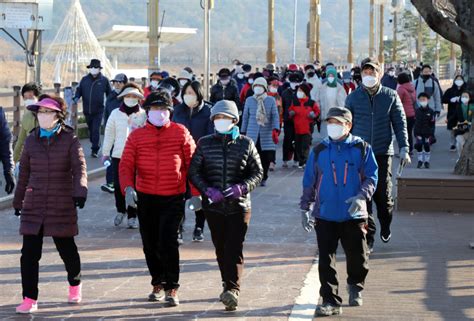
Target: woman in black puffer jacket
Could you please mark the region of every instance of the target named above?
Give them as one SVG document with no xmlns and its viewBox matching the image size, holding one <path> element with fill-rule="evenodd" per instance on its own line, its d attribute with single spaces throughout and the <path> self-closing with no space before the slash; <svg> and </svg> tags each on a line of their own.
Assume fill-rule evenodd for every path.
<svg viewBox="0 0 474 321">
<path fill-rule="evenodd" d="M 216 251 L 217 259 L 221 274 L 224 290 L 220 297 L 227 310 L 236 310 L 240 289 L 240 281 L 243 269 L 243 244 L 250 220 L 251 212 L 250 192 L 261 182 L 263 175 L 263 170 L 257 150 L 252 140 L 245 136 L 240 135 L 237 125 L 239 118 L 238 108 L 233 101 L 224 100 L 219 102 L 211 109 L 211 119 L 214 123 L 216 130 L 215 134 L 203 137 L 199 141 L 189 169 L 189 176 L 192 183 L 200 192 L 203 197 L 203 207 Z"/>
</svg>

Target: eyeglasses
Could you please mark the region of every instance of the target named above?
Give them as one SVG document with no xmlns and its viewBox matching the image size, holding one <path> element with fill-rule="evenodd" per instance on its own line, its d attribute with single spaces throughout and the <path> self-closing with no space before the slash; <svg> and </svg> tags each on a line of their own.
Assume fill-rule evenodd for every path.
<svg viewBox="0 0 474 321">
<path fill-rule="evenodd" d="M 49 114 L 56 113 L 56 111 L 52 110 L 38 110 L 37 113 L 40 114 Z"/>
</svg>

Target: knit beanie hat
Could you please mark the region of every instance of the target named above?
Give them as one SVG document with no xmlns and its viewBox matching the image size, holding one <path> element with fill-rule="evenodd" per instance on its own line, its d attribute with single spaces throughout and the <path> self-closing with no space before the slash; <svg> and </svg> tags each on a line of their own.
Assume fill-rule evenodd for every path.
<svg viewBox="0 0 474 321">
<path fill-rule="evenodd" d="M 305 93 L 306 97 L 310 98 L 311 97 L 310 93 L 312 88 L 312 85 L 308 83 L 304 83 L 300 85 L 299 84 L 298 89 L 300 89 Z"/>
<path fill-rule="evenodd" d="M 334 76 L 337 80 L 338 76 L 338 74 L 336 69 L 332 67 L 330 67 L 326 69 L 326 77 L 328 77 L 330 75 Z"/>
<path fill-rule="evenodd" d="M 212 107 L 210 116 L 211 122 L 215 116 L 221 114 L 225 115 L 234 119 L 238 122 L 239 120 L 239 112 L 237 106 L 234 101 L 226 100 L 220 100 Z"/>
<path fill-rule="evenodd" d="M 259 85 L 264 87 L 266 92 L 267 90 L 268 92 L 268 86 L 267 82 L 264 77 L 260 77 L 255 79 L 253 84 L 252 85 L 252 90 L 255 86 Z"/>
<path fill-rule="evenodd" d="M 189 71 L 183 69 L 179 74 L 178 79 L 185 79 L 192 80 L 192 74 L 188 72 Z"/>
</svg>

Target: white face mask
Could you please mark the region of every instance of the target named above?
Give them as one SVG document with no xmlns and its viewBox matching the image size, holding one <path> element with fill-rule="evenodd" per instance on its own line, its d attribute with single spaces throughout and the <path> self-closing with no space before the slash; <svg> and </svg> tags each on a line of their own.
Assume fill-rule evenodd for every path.
<svg viewBox="0 0 474 321">
<path fill-rule="evenodd" d="M 225 86 L 225 85 L 229 84 L 230 80 L 228 79 L 224 79 L 226 80 L 220 80 L 221 84 Z"/>
<path fill-rule="evenodd" d="M 25 106 L 29 106 L 34 104 L 38 101 L 35 99 L 26 99 L 25 101 L 24 99 L 24 104 Z"/>
<path fill-rule="evenodd" d="M 278 88 L 271 86 L 270 85 L 269 90 L 271 93 L 277 93 L 278 92 Z"/>
<path fill-rule="evenodd" d="M 249 79 L 248 82 L 251 86 L 252 85 L 254 81 L 254 79 Z"/>
<path fill-rule="evenodd" d="M 393 71 L 389 71 L 388 74 L 389 76 L 394 77 L 395 76 L 395 72 Z"/>
<path fill-rule="evenodd" d="M 56 118 L 56 113 L 38 113 L 37 116 L 38 121 L 40 128 L 47 130 L 50 130 L 55 127 L 58 121 L 57 116 Z"/>
<path fill-rule="evenodd" d="M 377 84 L 377 78 L 376 78 L 372 76 L 363 76 L 362 78 L 362 82 L 365 87 L 368 88 L 372 88 L 376 86 Z"/>
<path fill-rule="evenodd" d="M 186 79 L 180 79 L 179 82 L 181 87 L 182 87 L 189 81 Z"/>
<path fill-rule="evenodd" d="M 301 91 L 298 91 L 297 93 L 297 97 L 298 99 L 302 99 L 306 97 L 305 93 Z"/>
<path fill-rule="evenodd" d="M 114 91 L 118 94 L 121 92 L 121 88 L 118 88 L 114 87 Z"/>
<path fill-rule="evenodd" d="M 424 107 L 428 106 L 429 101 L 419 101 L 419 105 L 422 107 Z"/>
<path fill-rule="evenodd" d="M 225 133 L 231 130 L 234 125 L 233 120 L 231 119 L 216 119 L 218 120 L 214 120 L 214 123 L 216 131 L 220 133 Z"/>
<path fill-rule="evenodd" d="M 189 94 L 187 94 L 183 96 L 184 102 L 187 106 L 192 107 L 194 107 L 196 105 L 197 101 L 197 96 Z"/>
<path fill-rule="evenodd" d="M 461 102 L 465 105 L 467 105 L 469 103 L 470 99 L 467 97 L 461 97 Z"/>
<path fill-rule="evenodd" d="M 238 75 L 237 73 L 237 78 L 242 79 L 244 78 L 244 74 L 240 73 Z"/>
<path fill-rule="evenodd" d="M 135 107 L 138 103 L 138 99 L 136 98 L 124 98 L 124 104 L 128 107 Z"/>
<path fill-rule="evenodd" d="M 296 88 L 299 84 L 300 83 L 290 82 L 290 88 L 293 90 L 297 89 Z"/>
<path fill-rule="evenodd" d="M 329 83 L 333 83 L 335 79 L 335 77 L 331 76 L 330 76 L 327 78 Z"/>
<path fill-rule="evenodd" d="M 456 80 L 454 81 L 456 82 L 454 82 L 456 86 L 461 87 L 464 83 L 464 81 L 460 79 Z"/>
<path fill-rule="evenodd" d="M 150 84 L 153 88 L 157 88 L 159 83 L 157 80 L 152 80 L 150 83 Z"/>
<path fill-rule="evenodd" d="M 345 128 L 343 125 L 335 124 L 328 124 L 327 126 L 328 136 L 333 140 L 338 140 L 343 137 L 346 133 L 345 132 Z"/>
<path fill-rule="evenodd" d="M 256 86 L 254 89 L 254 93 L 257 95 L 259 95 L 263 94 L 265 90 L 264 89 L 264 88 L 260 86 Z"/>
<path fill-rule="evenodd" d="M 100 71 L 100 69 L 98 68 L 89 68 L 89 71 L 91 75 L 98 75 Z"/>
</svg>

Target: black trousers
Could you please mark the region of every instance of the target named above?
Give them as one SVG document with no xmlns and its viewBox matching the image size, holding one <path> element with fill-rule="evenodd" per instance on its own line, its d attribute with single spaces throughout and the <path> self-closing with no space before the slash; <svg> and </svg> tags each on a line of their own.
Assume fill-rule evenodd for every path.
<svg viewBox="0 0 474 321">
<path fill-rule="evenodd" d="M 185 206 L 184 194 L 172 196 L 161 196 L 138 193 L 138 216 L 144 252 L 149 272 L 152 278 L 151 282 L 152 286 L 163 285 L 166 290 L 179 288 L 179 247 L 177 239 L 179 226 L 184 214 Z"/>
<path fill-rule="evenodd" d="M 35 300 L 37 300 L 38 296 L 39 260 L 40 261 L 42 254 L 43 238 L 42 229 L 38 235 L 24 235 L 20 261 L 21 265 L 22 289 L 22 296 Z M 79 253 L 73 237 L 60 238 L 58 237 L 53 237 L 53 240 L 67 271 L 67 278 L 70 286 L 78 286 L 81 282 L 81 266 Z"/>
<path fill-rule="evenodd" d="M 373 213 L 372 203 L 375 202 L 377 210 L 377 215 L 380 225 L 382 231 L 389 229 L 392 221 L 394 202 L 392 196 L 392 156 L 382 155 L 376 155 L 376 161 L 378 165 L 378 181 L 375 193 L 374 194 L 372 200 L 367 202 L 367 208 L 369 213 L 368 222 L 368 228 L 367 241 L 369 246 L 373 245 L 376 231 L 376 225 Z"/>
<path fill-rule="evenodd" d="M 206 219 L 204 211 L 202 209 L 198 211 L 195 211 L 195 218 L 196 216 L 195 223 L 195 228 L 201 228 L 201 230 L 204 230 L 205 221 Z"/>
<path fill-rule="evenodd" d="M 408 135 L 409 147 L 409 151 L 412 152 L 414 148 L 413 137 L 413 133 L 415 122 L 415 117 L 407 117 L 407 127 Z"/>
<path fill-rule="evenodd" d="M 354 220 L 343 222 L 333 222 L 317 219 L 315 224 L 315 228 L 319 252 L 319 262 L 318 267 L 321 286 L 320 293 L 324 303 L 330 303 L 334 305 L 342 305 L 342 299 L 338 294 L 339 285 L 336 268 L 336 253 L 339 239 L 346 255 L 347 284 L 358 288 L 358 290 L 363 290 L 365 280 L 369 270 L 368 263 L 368 250 L 366 238 L 366 220 Z"/>
<path fill-rule="evenodd" d="M 244 264 L 243 249 L 243 245 L 248 228 L 251 216 L 251 211 L 242 214 L 226 215 L 219 213 L 207 212 L 206 216 L 211 234 L 212 241 L 214 245 L 222 280 L 226 290 L 230 290 L 234 289 L 240 291 L 241 280 Z"/>
<path fill-rule="evenodd" d="M 128 213 L 128 218 L 132 218 L 137 217 L 137 210 L 133 208 L 129 207 L 128 210 L 126 207 L 125 198 L 121 190 L 119 176 L 119 170 L 120 158 L 112 158 L 112 162 L 111 167 L 113 171 L 114 187 L 114 191 L 115 201 L 117 212 L 122 213 Z"/>
<path fill-rule="evenodd" d="M 264 172 L 263 179 L 263 180 L 267 180 L 268 178 L 268 173 L 271 161 L 272 161 L 272 156 L 274 151 L 271 150 L 265 151 L 262 150 L 260 142 L 260 138 L 258 138 L 256 144 L 257 150 L 259 154 Z"/>
<path fill-rule="evenodd" d="M 311 144 L 312 138 L 310 134 L 306 134 L 302 135 L 296 134 L 295 137 L 295 155 L 299 162 L 300 167 L 301 166 L 305 165 L 308 158 L 309 153 Z"/>
<path fill-rule="evenodd" d="M 290 161 L 293 159 L 297 162 L 297 158 L 295 154 L 295 147 L 294 143 L 295 139 L 295 133 L 294 124 L 292 120 L 288 120 L 290 121 L 284 121 L 284 126 L 283 151 L 283 161 Z"/>
<path fill-rule="evenodd" d="M 90 141 L 92 145 L 91 148 L 92 152 L 96 153 L 99 151 L 100 147 L 100 129 L 103 117 L 103 113 L 97 113 L 99 114 L 84 115 L 86 119 L 87 127 L 88 125 L 89 135 Z"/>
</svg>

